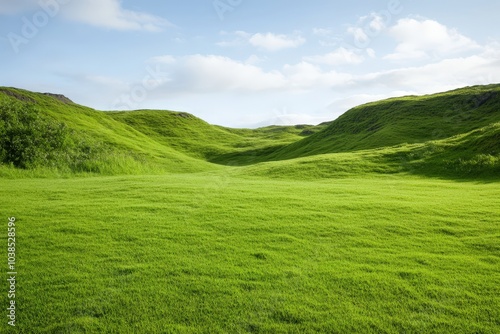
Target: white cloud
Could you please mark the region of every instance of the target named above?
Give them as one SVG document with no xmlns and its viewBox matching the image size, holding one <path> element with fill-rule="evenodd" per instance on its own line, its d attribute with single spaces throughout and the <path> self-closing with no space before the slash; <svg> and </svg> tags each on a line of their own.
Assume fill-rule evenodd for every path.
<svg viewBox="0 0 500 334">
<path fill-rule="evenodd" d="M 399 44 L 396 49 L 396 52 L 386 56 L 385 59 L 396 60 L 414 60 L 430 58 L 443 57 L 466 51 L 474 50 L 479 48 L 478 44 L 469 38 L 462 35 L 455 29 L 451 29 L 433 20 L 419 20 L 410 18 L 406 18 L 398 21 L 396 25 L 389 30 L 390 34 Z"/>
<path fill-rule="evenodd" d="M 320 66 L 305 60 L 295 64 L 286 64 L 274 70 L 266 70 L 259 66 L 259 58 L 253 57 L 243 61 L 238 61 L 227 57 L 212 55 L 193 55 L 181 57 L 165 56 L 153 58 L 152 63 L 160 64 L 168 79 L 159 90 L 166 95 L 224 93 L 267 93 L 272 92 L 309 93 L 321 90 L 333 90 L 338 93 L 347 92 L 361 94 L 369 90 L 373 94 L 384 94 L 388 92 L 407 91 L 419 93 L 431 93 L 473 84 L 483 84 L 500 81 L 500 46 L 492 44 L 482 53 L 471 56 L 448 59 L 420 66 L 406 67 L 361 74 L 356 74 L 326 70 Z"/>
<path fill-rule="evenodd" d="M 160 17 L 145 13 L 133 11 L 122 8 L 121 4 L 119 0 L 81 0 L 77 1 L 73 1 L 67 5 L 67 10 L 64 12 L 66 17 L 76 21 L 96 26 L 120 30 L 133 30 L 160 31 L 167 27 L 172 26 L 168 21 Z"/>
<path fill-rule="evenodd" d="M 373 13 L 368 16 L 361 19 L 369 21 L 367 26 L 370 31 L 374 33 L 378 33 L 386 28 L 386 19 L 378 13 Z"/>
<path fill-rule="evenodd" d="M 289 48 L 295 48 L 303 45 L 306 41 L 303 37 L 299 36 L 289 36 L 281 34 L 266 33 L 266 34 L 257 33 L 250 37 L 249 41 L 251 45 L 264 49 L 268 51 L 277 51 Z"/>
<path fill-rule="evenodd" d="M 336 46 L 342 44 L 343 39 L 339 36 L 337 35 L 333 29 L 327 28 L 313 28 L 312 33 L 312 34 L 318 38 L 318 41 L 321 46 L 326 47 L 331 47 Z"/>
<path fill-rule="evenodd" d="M 353 37 L 356 43 L 367 43 L 370 39 L 363 28 L 357 27 L 349 27 L 348 29 L 348 33 Z"/>
<path fill-rule="evenodd" d="M 360 55 L 352 50 L 349 50 L 345 48 L 341 47 L 334 51 L 324 55 L 305 57 L 304 60 L 315 63 L 330 65 L 332 66 L 348 64 L 358 64 L 364 62 L 364 57 Z"/>
<path fill-rule="evenodd" d="M 256 55 L 251 55 L 246 59 L 245 64 L 254 65 L 256 65 L 265 61 L 267 59 L 263 58 L 262 58 Z"/>
<path fill-rule="evenodd" d="M 153 58 L 150 62 L 159 64 L 170 79 L 164 88 L 170 94 L 192 93 L 197 94 L 228 92 L 250 93 L 276 91 L 287 91 L 292 92 L 313 90 L 319 88 L 328 88 L 334 86 L 343 86 L 349 83 L 352 77 L 350 74 L 339 73 L 335 71 L 323 71 L 320 67 L 304 61 L 294 65 L 284 65 L 281 70 L 267 71 L 256 65 L 260 59 L 252 57 L 243 62 L 238 61 L 225 57 L 213 55 L 191 55 L 183 57 L 162 56 Z"/>
<path fill-rule="evenodd" d="M 248 39 L 252 36 L 248 33 L 243 31 L 239 31 L 231 32 L 221 31 L 220 34 L 222 36 L 229 36 L 233 38 L 231 40 L 227 40 L 216 43 L 216 45 L 220 46 L 221 47 L 231 47 L 244 45 L 248 43 Z"/>
<path fill-rule="evenodd" d="M 145 13 L 124 9 L 119 0 L 75 0 L 71 1 L 65 0 L 4 0 L 0 2 L 0 14 L 14 14 L 20 12 L 31 10 L 43 10 L 48 7 L 51 13 L 60 13 L 64 18 L 75 21 L 95 26 L 119 30 L 131 30 L 160 31 L 167 27 L 172 26 L 170 22 L 160 17 Z"/>
<path fill-rule="evenodd" d="M 298 34 L 293 35 L 289 35 L 269 33 L 256 33 L 254 34 L 243 31 L 239 31 L 231 32 L 221 31 L 220 36 L 227 36 L 231 38 L 217 43 L 215 44 L 221 47 L 233 47 L 237 46 L 250 45 L 266 51 L 271 51 L 271 52 L 283 50 L 283 49 L 296 48 L 304 44 L 306 41 L 303 37 Z"/>
<path fill-rule="evenodd" d="M 367 86 L 382 86 L 390 88 L 392 90 L 410 90 L 422 93 L 429 93 L 451 89 L 469 85 L 500 82 L 500 61 L 498 60 L 500 55 L 500 49 L 496 49 L 496 51 L 490 50 L 481 54 L 477 54 L 472 56 L 447 59 L 421 66 L 394 69 L 386 71 L 367 74 L 360 76 L 356 78 L 356 83 L 361 87 L 367 88 Z"/>
<path fill-rule="evenodd" d="M 279 71 L 266 72 L 257 66 L 250 64 L 236 61 L 226 57 L 211 55 L 192 55 L 183 57 L 162 56 L 152 59 L 153 62 L 157 62 L 161 64 L 169 74 L 170 80 L 166 85 L 167 90 L 172 93 L 209 93 L 225 91 L 255 92 L 260 91 L 279 89 L 286 84 L 286 80 Z"/>
<path fill-rule="evenodd" d="M 347 32 L 354 40 L 354 45 L 360 48 L 364 48 L 368 46 L 373 38 L 380 35 L 384 31 L 387 29 L 387 25 L 391 18 L 382 16 L 380 13 L 372 13 L 365 16 L 360 17 L 356 25 L 348 27 Z"/>
<path fill-rule="evenodd" d="M 286 76 L 288 83 L 286 88 L 291 89 L 307 90 L 316 89 L 324 87 L 340 86 L 348 84 L 352 77 L 350 74 L 340 73 L 333 71 L 324 71 L 319 67 L 304 61 L 295 65 L 284 65 L 283 72 Z"/>
</svg>

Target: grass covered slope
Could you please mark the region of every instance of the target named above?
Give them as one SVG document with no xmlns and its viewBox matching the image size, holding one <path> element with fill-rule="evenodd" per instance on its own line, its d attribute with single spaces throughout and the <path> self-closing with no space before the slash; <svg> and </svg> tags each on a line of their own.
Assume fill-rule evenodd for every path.
<svg viewBox="0 0 500 334">
<path fill-rule="evenodd" d="M 383 158 L 390 162 L 394 163 L 399 161 L 405 170 L 412 173 L 429 176 L 441 176 L 439 177 L 478 179 L 484 178 L 491 179 L 500 179 L 500 123 L 495 123 L 485 127 L 466 133 L 451 137 L 445 140 L 433 141 L 422 144 L 411 145 L 407 145 L 400 147 L 392 152 L 383 154 Z"/>
<path fill-rule="evenodd" d="M 500 119 L 500 85 L 471 87 L 429 96 L 396 98 L 368 104 L 352 109 L 335 121 L 319 125 L 273 126 L 257 129 L 234 129 L 211 125 L 188 113 L 167 111 L 143 110 L 128 112 L 104 112 L 77 105 L 61 96 L 36 93 L 10 88 L 0 88 L 0 130 L 2 137 L 0 154 L 4 167 L 0 168 L 2 175 L 19 175 L 15 168 L 6 168 L 5 164 L 28 169 L 46 168 L 65 173 L 132 174 L 146 174 L 168 172 L 195 172 L 224 169 L 221 165 L 234 166 L 248 166 L 235 173 L 283 178 L 329 178 L 370 173 L 392 174 L 397 173 L 409 173 L 456 178 L 500 177 L 498 170 L 499 145 L 498 126 Z M 20 156 L 32 157 L 25 162 L 15 160 Z"/>
<path fill-rule="evenodd" d="M 285 147 L 270 155 L 271 160 L 289 159 L 319 154 L 354 151 L 385 147 L 406 143 L 410 144 L 442 139 L 477 129 L 495 122 L 500 122 L 500 85 L 487 85 L 470 87 L 433 95 L 423 96 L 411 96 L 370 103 L 351 109 L 332 123 L 324 130 L 309 137 Z"/>
<path fill-rule="evenodd" d="M 377 149 L 325 154 L 287 160 L 267 162 L 250 166 L 234 171 L 238 176 L 256 176 L 295 180 L 333 179 L 364 175 L 389 174 L 410 174 L 464 180 L 479 179 L 500 180 L 500 123 L 495 123 L 485 127 L 445 139 L 418 144 L 407 144 Z"/>
<path fill-rule="evenodd" d="M 35 93 L 19 89 L 0 87 L 0 110 L 4 113 L 3 123 L 11 134 L 17 131 L 21 138 L 24 130 L 31 129 L 33 139 L 49 125 L 64 128 L 66 133 L 60 138 L 58 158 L 53 158 L 51 152 L 45 152 L 37 140 L 33 140 L 33 150 L 38 151 L 51 159 L 38 159 L 27 164 L 17 163 L 11 159 L 1 159 L 6 164 L 12 163 L 16 167 L 35 169 L 50 168 L 65 172 L 91 172 L 104 174 L 143 173 L 164 171 L 169 172 L 190 172 L 221 168 L 208 162 L 215 162 L 221 164 L 241 164 L 240 158 L 254 164 L 258 160 L 257 153 L 248 158 L 248 150 L 272 152 L 322 129 L 325 125 L 318 126 L 300 125 L 287 127 L 272 126 L 255 130 L 245 129 L 233 129 L 211 125 L 187 113 L 166 111 L 144 110 L 129 112 L 103 112 L 75 104 L 65 97 L 59 95 Z M 14 117 L 17 121 L 17 126 L 13 124 L 11 115 L 35 115 L 41 122 L 26 123 L 27 118 Z M 38 127 L 37 133 L 32 132 Z"/>
<path fill-rule="evenodd" d="M 53 96 L 11 88 L 1 88 L 0 93 L 0 107 L 5 114 L 38 114 L 47 122 L 62 126 L 67 130 L 62 140 L 73 142 L 63 153 L 67 155 L 66 161 L 59 161 L 53 160 L 48 163 L 30 167 L 50 168 L 63 172 L 90 172 L 104 174 L 112 174 L 147 173 L 164 171 L 173 172 L 193 172 L 214 169 L 214 166 L 204 161 L 187 156 L 171 147 L 167 146 L 123 123 L 115 120 L 106 113 L 72 103 L 67 101 L 63 101 Z M 11 142 L 23 136 L 23 131 L 32 128 L 30 124 L 15 124 L 3 121 L 0 126 L 12 136 Z M 38 150 L 43 150 L 36 140 L 31 143 Z M 43 132 L 41 127 L 38 131 Z"/>
<path fill-rule="evenodd" d="M 144 134 L 165 145 L 192 157 L 218 163 L 225 164 L 237 163 L 235 157 L 239 154 L 248 150 L 263 150 L 274 151 L 277 147 L 281 147 L 294 142 L 323 128 L 324 126 L 299 125 L 295 126 L 272 126 L 253 130 L 247 129 L 233 129 L 212 125 L 190 114 L 183 112 L 162 111 L 156 110 L 138 110 L 140 111 L 115 112 L 107 113 L 114 119 L 130 126 Z"/>
</svg>

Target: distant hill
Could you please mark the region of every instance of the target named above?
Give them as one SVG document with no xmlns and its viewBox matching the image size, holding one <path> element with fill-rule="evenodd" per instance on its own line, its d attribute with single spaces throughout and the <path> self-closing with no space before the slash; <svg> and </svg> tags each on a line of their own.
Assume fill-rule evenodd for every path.
<svg viewBox="0 0 500 334">
<path fill-rule="evenodd" d="M 332 179 L 367 174 L 383 174 L 388 175 L 401 173 L 433 177 L 442 177 L 452 179 L 500 179 L 500 123 L 495 123 L 481 128 L 445 139 L 415 144 L 404 144 L 396 146 L 356 151 L 313 155 L 299 158 L 268 162 L 244 167 L 236 171 L 240 175 L 302 180 L 311 179 Z"/>
<path fill-rule="evenodd" d="M 175 172 L 179 173 L 210 170 L 222 168 L 209 162 L 225 154 L 253 149 L 281 147 L 298 140 L 311 133 L 318 131 L 321 127 L 308 126 L 270 127 L 255 130 L 245 129 L 232 129 L 211 125 L 190 114 L 182 112 L 147 110 L 124 112 L 103 112 L 73 103 L 70 99 L 60 94 L 44 93 L 37 93 L 15 88 L 0 87 L 0 133 L 4 139 L 1 143 L 5 150 L 0 150 L 0 162 L 11 164 L 15 167 L 31 169 L 39 167 L 44 167 L 71 172 L 90 172 L 103 174 L 161 172 Z M 62 129 L 58 137 L 46 131 L 53 127 Z M 223 159 L 225 164 L 238 164 L 237 161 Z"/>
<path fill-rule="evenodd" d="M 327 128 L 300 141 L 293 143 L 274 152 L 269 158 L 273 160 L 287 159 L 328 153 L 353 151 L 384 147 L 407 143 L 421 143 L 431 140 L 437 140 L 463 133 L 500 121 L 500 85 L 489 85 L 469 87 L 433 95 L 401 97 L 370 103 L 356 107 L 348 111 L 330 124 Z"/>
<path fill-rule="evenodd" d="M 150 110 L 103 112 L 76 104 L 63 95 L 48 93 L 36 93 L 14 88 L 0 87 L 0 177 L 16 170 L 45 170 L 50 175 L 89 173 L 114 175 L 119 174 L 176 173 L 207 172 L 231 166 L 249 166 L 230 171 L 242 174 L 284 178 L 336 177 L 358 173 L 409 173 L 433 176 L 458 177 L 500 177 L 500 85 L 470 87 L 433 95 L 401 97 L 370 103 L 351 109 L 336 120 L 318 125 L 273 126 L 257 129 L 234 129 L 210 124 L 188 113 L 160 110 Z"/>
<path fill-rule="evenodd" d="M 277 147 L 281 147 L 296 141 L 321 130 L 324 126 L 299 125 L 295 126 L 271 126 L 254 130 L 246 129 L 234 129 L 212 125 L 188 113 L 156 110 L 140 110 L 138 111 L 110 112 L 106 113 L 113 119 L 128 125 L 163 144 L 189 156 L 213 162 L 217 161 L 223 164 L 231 164 L 231 159 L 223 159 L 227 155 L 237 152 L 245 152 L 249 149 L 261 149 L 274 151 Z M 232 162 L 238 164 L 237 160 Z"/>
</svg>

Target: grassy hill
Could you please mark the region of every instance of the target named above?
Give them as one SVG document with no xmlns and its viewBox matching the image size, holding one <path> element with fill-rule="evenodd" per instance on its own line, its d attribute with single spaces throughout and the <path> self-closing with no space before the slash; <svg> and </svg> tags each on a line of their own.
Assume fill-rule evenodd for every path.
<svg viewBox="0 0 500 334">
<path fill-rule="evenodd" d="M 423 144 L 405 145 L 396 149 L 391 152 L 383 154 L 383 159 L 387 159 L 388 162 L 399 163 L 409 172 L 429 176 L 437 176 L 455 178 L 474 178 L 478 179 L 483 178 L 498 179 L 500 176 L 500 123 L 493 123 L 493 124 L 462 134 L 451 137 L 447 139 L 427 142 Z"/>
<path fill-rule="evenodd" d="M 212 125 L 188 113 L 156 110 L 143 110 L 128 112 L 103 112 L 75 104 L 64 96 L 35 93 L 13 88 L 0 88 L 0 108 L 3 116 L 0 131 L 11 131 L 3 136 L 4 151 L 0 153 L 5 166 L 0 171 L 4 175 L 19 175 L 17 166 L 42 175 L 76 173 L 121 174 L 181 173 L 213 171 L 229 166 L 250 166 L 237 172 L 278 177 L 333 177 L 358 173 L 423 173 L 449 177 L 498 176 L 498 123 L 500 119 L 500 85 L 470 87 L 433 95 L 395 98 L 363 105 L 350 110 L 336 120 L 319 125 L 273 126 L 257 129 L 234 129 Z"/>
<path fill-rule="evenodd" d="M 0 93 L 0 109 L 4 115 L 1 127 L 5 131 L 4 138 L 11 137 L 9 141 L 14 141 L 18 138 L 28 136 L 21 131 L 32 129 L 29 135 L 35 138 L 38 132 L 44 132 L 43 128 L 37 129 L 27 124 L 17 123 L 12 119 L 8 120 L 9 116 L 26 114 L 37 115 L 40 124 L 50 124 L 65 128 L 64 134 L 60 139 L 61 150 L 60 155 L 61 159 L 54 159 L 45 163 L 35 160 L 33 168 L 48 169 L 59 172 L 87 172 L 105 174 L 147 173 L 164 171 L 175 172 L 189 172 L 200 171 L 215 168 L 201 160 L 189 157 L 170 147 L 163 145 L 154 139 L 121 122 L 116 121 L 106 113 L 65 101 L 53 96 L 11 88 L 1 88 Z M 37 140 L 33 140 L 30 144 L 43 152 L 44 148 L 38 146 Z"/>
<path fill-rule="evenodd" d="M 193 115 L 183 112 L 178 112 L 151 110 L 141 110 L 130 112 L 114 112 L 108 113 L 113 119 L 124 123 L 163 144 L 187 155 L 208 161 L 224 164 L 242 163 L 231 158 L 231 153 L 240 154 L 249 150 L 265 150 L 272 152 L 278 148 L 301 139 L 322 129 L 326 125 L 314 126 L 308 125 L 286 126 L 271 126 L 254 130 L 246 129 L 234 129 L 211 125 Z"/>
<path fill-rule="evenodd" d="M 433 95 L 401 97 L 370 103 L 351 109 L 329 125 L 326 129 L 278 150 L 267 158 L 274 160 L 289 159 L 327 153 L 355 151 L 392 146 L 406 143 L 410 144 L 442 139 L 467 132 L 500 121 L 500 85 L 487 85 L 470 87 Z"/>
<path fill-rule="evenodd" d="M 249 166 L 235 171 L 236 175 L 244 177 L 249 176 L 271 177 L 278 179 L 305 180 L 326 179 L 335 179 L 363 175 L 381 175 L 409 174 L 454 179 L 487 179 L 492 180 L 500 178 L 500 123 L 495 123 L 485 127 L 445 139 L 416 144 L 405 144 L 384 148 L 316 155 L 293 159 L 268 162 Z"/>
<path fill-rule="evenodd" d="M 182 112 L 143 110 L 131 112 L 103 112 L 76 104 L 62 95 L 35 93 L 19 89 L 2 87 L 0 91 L 0 108 L 4 115 L 1 129 L 10 129 L 10 137 L 14 131 L 31 129 L 30 135 L 34 138 L 49 126 L 65 128 L 59 142 L 49 147 L 42 148 L 37 139 L 32 140 L 32 150 L 40 152 L 47 159 L 35 159 L 28 163 L 12 161 L 4 159 L 4 163 L 12 163 L 17 167 L 49 171 L 66 172 L 112 174 L 175 172 L 193 172 L 217 169 L 221 167 L 210 163 L 215 161 L 221 164 L 241 164 L 232 158 L 230 154 L 252 150 L 260 150 L 271 152 L 303 138 L 322 129 L 325 125 L 317 126 L 305 125 L 289 126 L 272 126 L 255 130 L 245 129 L 232 129 L 211 125 L 192 115 Z M 26 118 L 18 115 L 32 115 L 37 121 Z M 26 137 L 28 133 L 18 133 L 19 137 Z M 54 145 L 58 146 L 59 152 L 54 152 Z M 18 127 L 13 129 L 13 122 L 17 122 Z M 18 156 L 26 153 L 17 152 Z"/>
</svg>

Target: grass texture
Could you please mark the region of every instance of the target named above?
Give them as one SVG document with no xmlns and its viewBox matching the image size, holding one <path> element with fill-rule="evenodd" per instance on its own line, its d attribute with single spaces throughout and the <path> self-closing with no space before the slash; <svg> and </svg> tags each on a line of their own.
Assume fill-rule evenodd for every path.
<svg viewBox="0 0 500 334">
<path fill-rule="evenodd" d="M 233 129 L 212 125 L 184 112 L 152 110 L 103 112 L 75 104 L 69 100 L 13 88 L 0 88 L 0 216 L 7 231 L 8 217 L 16 217 L 16 324 L 15 328 L 8 326 L 6 316 L 0 326 L 2 333 L 500 333 L 500 85 L 471 87 L 429 96 L 396 98 L 355 107 L 335 121 L 315 126 L 305 125 L 251 129 Z M 7 315 L 8 295 L 3 293 L 0 302 Z M 7 232 L 0 235 L 1 244 L 7 246 Z"/>
</svg>

